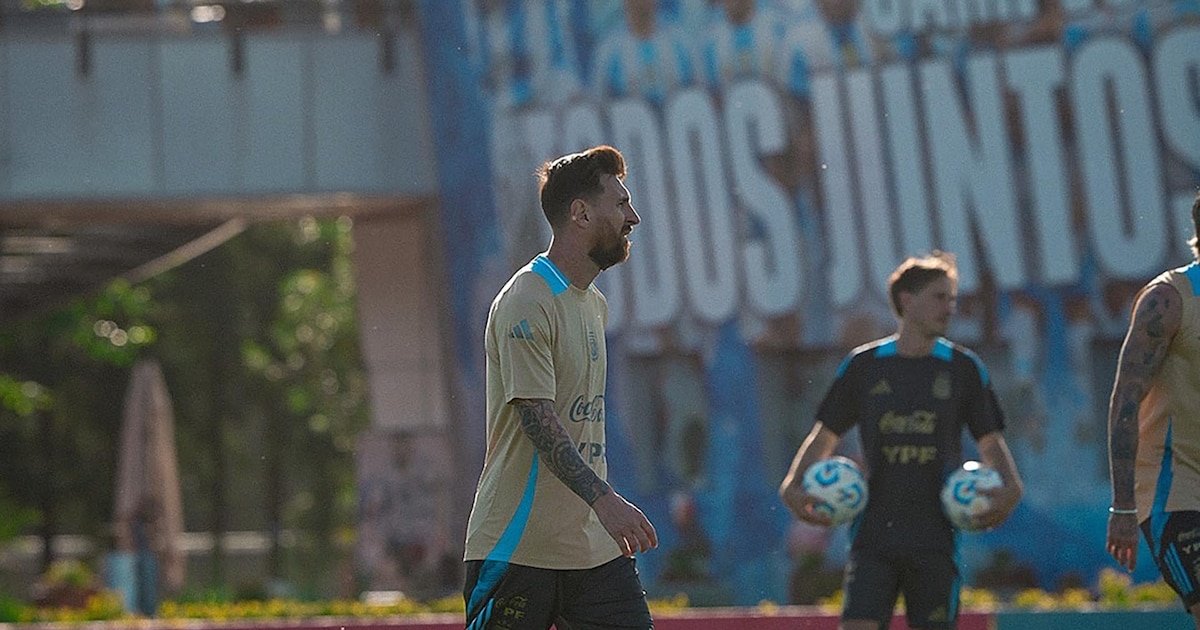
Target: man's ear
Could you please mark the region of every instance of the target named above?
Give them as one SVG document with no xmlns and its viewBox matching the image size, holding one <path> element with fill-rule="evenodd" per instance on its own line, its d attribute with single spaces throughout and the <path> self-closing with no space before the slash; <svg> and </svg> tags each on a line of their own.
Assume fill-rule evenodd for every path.
<svg viewBox="0 0 1200 630">
<path fill-rule="evenodd" d="M 589 208 L 586 202 L 581 198 L 576 198 L 571 203 L 569 209 L 569 214 L 568 218 L 571 223 L 578 224 L 582 227 L 589 220 L 588 213 Z"/>
</svg>

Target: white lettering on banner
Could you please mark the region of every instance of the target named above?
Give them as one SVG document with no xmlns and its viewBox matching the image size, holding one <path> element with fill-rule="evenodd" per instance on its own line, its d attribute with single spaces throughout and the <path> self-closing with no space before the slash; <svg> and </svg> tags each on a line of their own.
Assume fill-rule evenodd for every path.
<svg viewBox="0 0 1200 630">
<path fill-rule="evenodd" d="M 1158 38 L 1148 66 L 1138 48 L 1127 37 L 1092 38 L 1069 56 L 1056 45 L 974 54 L 958 65 L 945 58 L 810 77 L 809 104 L 818 161 L 821 227 L 827 253 L 818 278 L 808 278 L 796 200 L 761 160 L 795 149 L 789 126 L 789 96 L 756 79 L 711 93 L 697 87 L 672 93 L 661 110 L 640 99 L 497 112 L 494 122 L 493 150 L 515 158 L 493 162 L 499 194 L 537 207 L 535 178 L 513 165 L 605 142 L 621 147 L 629 163 L 629 186 L 645 222 L 635 231 L 635 256 L 600 279 L 610 303 L 609 329 L 661 327 L 679 320 L 685 307 L 698 320 L 718 324 L 745 308 L 767 317 L 796 311 L 813 287 L 828 286 L 833 308 L 853 307 L 860 299 L 882 297 L 882 280 L 900 257 L 940 247 L 959 255 L 961 292 L 970 295 L 987 272 L 1003 290 L 1037 281 L 1053 287 L 1080 281 L 1082 247 L 1097 257 L 1104 279 L 1144 279 L 1165 265 L 1191 257 L 1185 242 L 1194 232 L 1190 212 L 1200 166 L 1200 27 L 1180 26 Z M 497 205 L 508 238 L 531 238 L 532 226 L 515 204 Z M 1064 96 L 1076 129 L 1063 129 L 1059 97 Z M 902 4 L 877 4 L 877 10 L 904 11 Z"/>
<path fill-rule="evenodd" d="M 1077 279 L 1080 272 L 1079 255 L 1072 229 L 1062 135 L 1055 95 L 1065 78 L 1064 53 L 1058 47 L 1042 47 L 1015 51 L 1004 55 L 1007 80 L 1019 103 L 1026 147 L 1025 181 L 1017 183 L 1026 189 L 1030 197 L 1032 218 L 1036 229 L 1033 235 L 1038 245 L 1035 271 L 1042 282 L 1051 285 L 1065 284 Z"/>
<path fill-rule="evenodd" d="M 678 232 L 684 262 L 682 272 L 693 312 L 702 320 L 709 323 L 723 322 L 734 314 L 738 306 L 737 268 L 734 247 L 740 233 L 735 226 L 721 153 L 719 118 L 708 94 L 698 88 L 675 93 L 668 101 L 664 112 L 671 155 L 678 157 L 673 161 L 678 218 L 682 229 Z"/>
<path fill-rule="evenodd" d="M 524 113 L 520 116 L 521 123 L 524 130 L 524 138 L 534 159 L 538 163 L 554 158 L 559 150 L 559 146 L 557 130 L 557 119 L 553 112 L 539 109 L 535 109 Z"/>
<path fill-rule="evenodd" d="M 926 185 L 926 161 L 922 153 L 913 87 L 913 76 L 907 65 L 895 64 L 884 69 L 881 75 L 884 95 L 884 115 L 894 178 L 902 247 L 904 253 L 925 252 L 932 248 L 933 236 Z"/>
<path fill-rule="evenodd" d="M 526 200 L 523 194 L 528 188 L 528 183 L 525 178 L 520 177 L 519 169 L 514 168 L 517 157 L 527 157 L 519 153 L 521 149 L 520 134 L 517 130 L 517 122 L 510 112 L 503 110 L 492 114 L 489 150 L 493 156 L 512 156 L 508 161 L 493 161 L 492 182 L 495 196 L 493 202 L 499 228 L 506 242 L 504 246 L 509 247 L 523 230 L 524 222 L 520 221 L 517 210 Z"/>
<path fill-rule="evenodd" d="M 1147 83 L 1138 52 L 1131 42 L 1114 38 L 1103 38 L 1086 43 L 1076 54 L 1071 90 L 1089 217 L 1089 231 L 1099 259 L 1104 268 L 1117 278 L 1140 278 L 1153 273 L 1164 255 L 1166 246 L 1164 218 L 1165 202 L 1161 169 L 1155 147 L 1157 135 L 1152 123 Z M 1119 138 L 1119 148 L 1114 141 L 1114 134 Z"/>
<path fill-rule="evenodd" d="M 851 132 L 853 136 L 860 195 L 861 211 L 869 253 L 867 257 L 869 285 L 877 295 L 886 294 L 886 280 L 893 269 L 898 256 L 891 215 L 891 203 L 887 188 L 887 172 L 882 149 L 874 80 L 874 75 L 862 69 L 849 74 L 847 78 L 847 95 L 849 102 Z"/>
<path fill-rule="evenodd" d="M 743 250 L 747 298 L 752 308 L 760 314 L 770 316 L 780 315 L 794 309 L 803 293 L 806 282 L 801 272 L 800 244 L 795 214 L 786 193 L 758 166 L 758 156 L 779 154 L 787 149 L 787 131 L 779 95 L 761 81 L 738 83 L 730 89 L 726 98 L 725 125 L 728 136 L 734 194 L 743 211 L 761 224 L 761 229 L 755 231 L 754 238 L 745 239 Z"/>
<path fill-rule="evenodd" d="M 520 126 L 524 131 L 523 139 L 526 145 L 528 153 L 533 158 L 531 162 L 536 165 L 555 157 L 558 153 L 557 118 L 553 112 L 544 110 L 530 110 L 519 115 Z M 525 171 L 521 182 L 529 208 L 540 209 L 540 200 L 535 179 Z M 537 232 L 534 242 L 541 248 L 547 247 L 550 240 L 551 232 L 548 222 L 536 219 L 529 222 Z"/>
<path fill-rule="evenodd" d="M 1164 138 L 1167 146 L 1193 170 L 1200 171 L 1200 93 L 1196 93 L 1197 79 L 1200 74 L 1200 28 L 1173 31 L 1160 42 L 1154 61 L 1154 76 L 1157 89 L 1159 112 Z"/>
<path fill-rule="evenodd" d="M 635 232 L 640 251 L 630 259 L 629 285 L 631 289 L 633 320 L 641 327 L 657 327 L 671 322 L 678 314 L 681 298 L 673 237 L 675 218 L 671 211 L 665 175 L 666 159 L 663 153 L 661 135 L 656 115 L 644 101 L 633 99 L 621 99 L 608 108 L 614 142 L 626 154 L 629 172 L 638 174 L 627 182 L 636 208 L 640 203 L 646 212 L 646 219 Z"/>
<path fill-rule="evenodd" d="M 961 106 L 949 61 L 935 60 L 922 64 L 920 70 L 931 156 L 943 247 L 957 254 L 960 292 L 971 294 L 978 288 L 980 273 L 977 255 L 986 259 L 1000 288 L 1015 288 L 1025 283 L 1019 221 L 1010 162 L 1010 151 L 995 54 L 985 53 L 970 57 L 967 63 L 968 96 L 975 125 L 974 138 L 968 130 L 966 115 Z M 978 230 L 981 253 L 973 250 L 972 227 Z"/>
<path fill-rule="evenodd" d="M 842 114 L 840 87 L 834 75 L 819 75 L 812 79 L 812 102 L 817 133 L 827 239 L 830 244 L 828 267 L 832 303 L 839 307 L 847 306 L 855 300 L 861 289 L 863 275 L 860 258 L 861 239 L 856 226 L 852 188 L 853 173 L 849 167 Z"/>
<path fill-rule="evenodd" d="M 600 114 L 595 105 L 588 103 L 580 103 L 573 106 L 564 113 L 561 134 L 563 146 L 559 149 L 562 154 L 580 151 L 592 146 L 604 143 L 605 135 Z"/>
</svg>

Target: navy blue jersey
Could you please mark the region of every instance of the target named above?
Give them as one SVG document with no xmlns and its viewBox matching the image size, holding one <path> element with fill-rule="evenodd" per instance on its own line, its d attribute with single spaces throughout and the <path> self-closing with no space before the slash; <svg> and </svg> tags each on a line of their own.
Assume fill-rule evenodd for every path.
<svg viewBox="0 0 1200 630">
<path fill-rule="evenodd" d="M 945 477 L 961 464 L 962 428 L 967 427 L 975 439 L 1003 428 L 1003 416 L 983 365 L 973 352 L 943 339 L 937 339 L 930 355 L 913 358 L 898 355 L 894 336 L 856 348 L 838 369 L 836 379 L 818 409 L 817 420 L 839 435 L 858 425 L 869 477 L 869 501 L 864 512 L 855 523 L 854 548 L 914 549 L 953 549 L 954 531 L 942 512 L 939 495 Z"/>
</svg>

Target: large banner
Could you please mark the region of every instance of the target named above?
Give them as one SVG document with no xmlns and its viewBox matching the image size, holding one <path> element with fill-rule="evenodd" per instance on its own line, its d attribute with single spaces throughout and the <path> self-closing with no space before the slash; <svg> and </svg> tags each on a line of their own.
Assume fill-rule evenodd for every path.
<svg viewBox="0 0 1200 630">
<path fill-rule="evenodd" d="M 644 556 L 641 566 L 653 593 L 689 592 L 695 601 L 802 601 L 813 583 L 835 574 L 845 556 L 846 531 L 811 531 L 792 522 L 774 492 L 839 361 L 854 346 L 895 331 L 885 294 L 886 275 L 906 256 L 942 248 L 958 255 L 961 310 L 949 336 L 978 350 L 991 369 L 1008 417 L 1007 434 L 1027 483 L 1027 498 L 1010 523 L 994 532 L 963 538 L 969 576 L 981 582 L 1087 583 L 1108 563 L 1103 546 L 1107 486 L 1106 401 L 1133 294 L 1151 276 L 1192 259 L 1190 206 L 1200 180 L 1200 1 L 1059 0 L 422 0 L 419 10 L 431 99 L 456 341 L 457 391 L 466 436 L 482 461 L 482 334 L 488 303 L 510 273 L 546 247 L 550 234 L 539 208 L 533 171 L 543 160 L 605 142 L 620 148 L 629 160 L 628 186 L 642 218 L 629 262 L 603 273 L 598 283 L 611 305 L 607 451 L 614 484 L 645 509 L 660 531 L 664 548 Z M 1155 575 L 1148 562 L 1137 577 Z"/>
</svg>

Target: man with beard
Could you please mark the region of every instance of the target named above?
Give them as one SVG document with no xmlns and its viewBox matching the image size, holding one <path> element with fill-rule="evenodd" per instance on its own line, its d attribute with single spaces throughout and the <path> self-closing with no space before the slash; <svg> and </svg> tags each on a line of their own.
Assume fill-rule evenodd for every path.
<svg viewBox="0 0 1200 630">
<path fill-rule="evenodd" d="M 936 253 L 930 257 L 906 259 L 889 277 L 889 297 L 900 324 L 896 334 L 855 349 L 838 370 L 835 381 L 819 407 L 815 425 L 798 452 L 779 492 L 784 502 L 801 520 L 828 527 L 830 518 L 813 510 L 818 500 L 804 491 L 801 477 L 812 464 L 831 455 L 843 434 L 858 426 L 869 473 L 868 505 L 853 526 L 853 541 L 845 577 L 845 601 L 841 627 L 845 630 L 872 630 L 888 626 L 898 594 L 904 594 L 909 627 L 923 630 L 955 627 L 959 581 L 954 530 L 941 509 L 939 495 L 946 476 L 960 465 L 962 430 L 967 427 L 978 444 L 982 462 L 998 471 L 1004 485 L 980 492 L 991 497 L 991 506 L 973 517 L 978 528 L 991 528 L 1004 521 L 1020 499 L 1022 484 L 1002 434 L 1003 418 L 982 363 L 972 352 L 943 338 L 955 309 L 957 273 L 952 256 Z"/>
<path fill-rule="evenodd" d="M 642 512 L 612 489 L 605 480 L 606 300 L 592 282 L 601 271 L 627 259 L 630 247 L 629 234 L 640 221 L 624 185 L 625 161 L 620 152 L 607 145 L 547 161 L 538 171 L 541 205 L 552 232 L 551 245 L 509 280 L 492 303 L 485 333 L 487 385 L 487 452 L 467 530 L 465 588 L 467 628 L 576 628 L 652 628 L 652 622 L 633 556 L 657 546 L 657 532 Z"/>
</svg>

